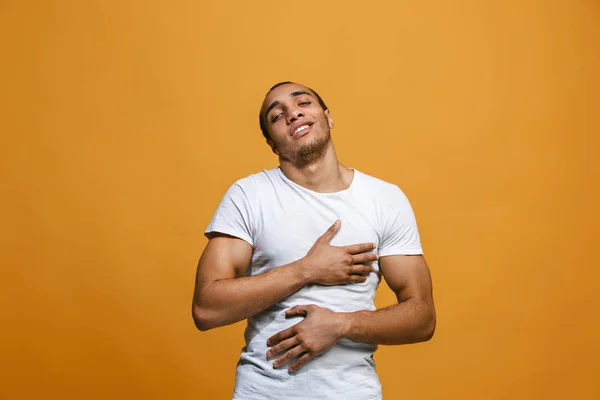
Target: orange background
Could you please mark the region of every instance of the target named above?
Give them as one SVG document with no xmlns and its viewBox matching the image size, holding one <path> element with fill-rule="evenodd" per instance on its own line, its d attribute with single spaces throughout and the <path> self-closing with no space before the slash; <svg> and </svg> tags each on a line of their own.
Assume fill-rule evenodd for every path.
<svg viewBox="0 0 600 400">
<path fill-rule="evenodd" d="M 432 342 L 408 346 L 380 347 L 376 357 L 386 399 L 600 399 L 600 337 L 597 252 L 600 227 L 598 207 L 600 108 L 600 3 L 592 0 L 550 1 L 376 1 L 365 4 L 342 2 L 31 1 L 0 1 L 0 131 L 2 135 L 1 175 L 0 392 L 1 399 L 227 399 L 231 394 L 244 323 L 205 332 L 196 331 L 190 314 L 196 262 L 206 242 L 202 234 L 225 190 L 237 179 L 278 164 L 259 132 L 257 114 L 265 92 L 274 82 L 291 79 L 312 86 L 324 97 L 335 120 L 334 140 L 342 163 L 401 186 L 413 204 L 433 278 L 439 326 Z M 392 293 L 382 285 L 377 297 L 379 306 L 393 303 Z"/>
</svg>

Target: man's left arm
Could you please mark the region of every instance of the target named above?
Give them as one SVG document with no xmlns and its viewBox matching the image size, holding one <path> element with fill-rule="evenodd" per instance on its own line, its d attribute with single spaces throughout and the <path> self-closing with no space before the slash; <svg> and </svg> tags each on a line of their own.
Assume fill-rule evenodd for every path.
<svg viewBox="0 0 600 400">
<path fill-rule="evenodd" d="M 274 363 L 275 368 L 280 367 L 292 360 L 298 358 L 289 368 L 293 372 L 316 356 L 326 351 L 342 338 L 346 338 L 359 342 L 394 345 L 420 342 L 429 340 L 434 334 L 436 319 L 432 295 L 432 284 L 428 265 L 422 255 L 394 255 L 379 258 L 379 264 L 383 275 L 388 285 L 396 295 L 398 304 L 374 311 L 361 311 L 346 313 L 335 313 L 327 309 L 312 305 L 295 306 L 286 312 L 286 316 L 305 316 L 303 321 L 271 337 L 266 343 L 271 347 L 266 357 L 278 357 Z"/>
<path fill-rule="evenodd" d="M 379 258 L 379 264 L 383 275 L 390 289 L 395 293 L 398 304 L 374 311 L 360 311 L 352 313 L 342 313 L 344 323 L 343 337 L 360 342 L 391 345 L 414 343 L 430 340 L 434 333 L 436 321 L 432 292 L 432 284 L 428 265 L 422 255 L 396 255 Z"/>
</svg>

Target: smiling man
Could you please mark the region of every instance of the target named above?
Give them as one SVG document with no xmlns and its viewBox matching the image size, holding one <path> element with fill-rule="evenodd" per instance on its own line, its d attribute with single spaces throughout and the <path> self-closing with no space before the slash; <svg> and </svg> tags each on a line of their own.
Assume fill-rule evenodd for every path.
<svg viewBox="0 0 600 400">
<path fill-rule="evenodd" d="M 279 159 L 280 167 L 255 174 L 238 181 L 227 191 L 206 231 L 209 241 L 199 261 L 193 304 L 193 317 L 198 329 L 205 330 L 247 319 L 246 342 L 238 364 L 233 398 L 243 400 L 286 399 L 381 399 L 381 388 L 372 356 L 378 344 L 404 344 L 430 340 L 436 327 L 429 269 L 423 257 L 416 221 L 408 199 L 397 186 L 344 166 L 338 161 L 330 133 L 335 124 L 327 107 L 316 91 L 305 86 L 283 81 L 271 88 L 265 98 L 259 114 L 260 126 L 267 142 Z M 398 304 L 377 310 L 374 305 L 375 292 L 382 276 L 396 295 Z"/>
</svg>

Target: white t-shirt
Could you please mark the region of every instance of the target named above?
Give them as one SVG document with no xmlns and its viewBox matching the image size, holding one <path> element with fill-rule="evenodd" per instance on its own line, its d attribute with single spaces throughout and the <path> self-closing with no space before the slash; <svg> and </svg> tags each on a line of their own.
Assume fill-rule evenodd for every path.
<svg viewBox="0 0 600 400">
<path fill-rule="evenodd" d="M 333 193 L 318 193 L 305 188 L 288 179 L 279 168 L 258 173 L 237 181 L 226 193 L 206 231 L 223 233 L 243 239 L 253 246 L 252 263 L 246 275 L 256 275 L 303 258 L 321 235 L 337 220 L 341 220 L 341 228 L 330 243 L 337 246 L 368 242 L 375 242 L 378 256 L 422 254 L 420 239 L 413 211 L 406 196 L 398 187 L 355 170 L 353 180 L 348 189 Z M 364 283 L 331 286 L 309 285 L 249 319 L 245 333 L 246 346 L 242 350 L 237 368 L 234 399 L 246 400 L 287 399 L 329 399 L 360 400 L 381 399 L 381 388 L 372 356 L 377 346 L 343 339 L 326 352 L 311 360 L 296 372 L 288 373 L 288 364 L 275 370 L 272 365 L 274 359 L 266 360 L 267 338 L 299 322 L 301 318 L 285 319 L 285 311 L 295 305 L 312 304 L 338 312 L 351 312 L 361 310 L 375 310 L 374 296 L 381 277 L 378 262 L 373 262 L 374 271 Z"/>
</svg>

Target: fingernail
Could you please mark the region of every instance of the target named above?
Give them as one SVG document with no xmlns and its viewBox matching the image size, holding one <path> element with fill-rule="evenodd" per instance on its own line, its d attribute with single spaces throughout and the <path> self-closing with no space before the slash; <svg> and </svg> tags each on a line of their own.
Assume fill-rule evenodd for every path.
<svg viewBox="0 0 600 400">
<path fill-rule="evenodd" d="M 273 365 L 274 368 L 277 368 L 279 366 L 278 362 L 274 362 Z"/>
<path fill-rule="evenodd" d="M 269 351 L 267 351 L 266 356 L 268 359 L 271 355 L 271 352 Z"/>
</svg>

